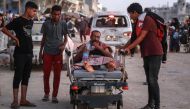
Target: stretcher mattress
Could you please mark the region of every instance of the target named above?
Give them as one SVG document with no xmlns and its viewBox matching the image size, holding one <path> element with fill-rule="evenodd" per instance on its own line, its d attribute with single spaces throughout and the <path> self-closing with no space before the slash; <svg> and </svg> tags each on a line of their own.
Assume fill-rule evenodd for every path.
<svg viewBox="0 0 190 109">
<path fill-rule="evenodd" d="M 88 72 L 85 70 L 81 69 L 79 70 L 74 70 L 73 74 L 74 78 L 99 78 L 114 79 L 121 79 L 122 75 L 122 72 L 119 70 L 114 71 L 110 72 L 109 72 L 106 70 L 95 70 L 95 72 L 90 73 L 92 72 Z"/>
</svg>

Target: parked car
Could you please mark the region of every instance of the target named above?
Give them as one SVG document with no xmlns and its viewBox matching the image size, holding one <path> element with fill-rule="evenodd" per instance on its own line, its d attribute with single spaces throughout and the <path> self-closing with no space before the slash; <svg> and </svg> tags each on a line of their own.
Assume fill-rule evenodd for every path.
<svg viewBox="0 0 190 109">
<path fill-rule="evenodd" d="M 38 60 L 39 60 L 39 54 L 40 48 L 42 37 L 43 36 L 41 32 L 41 28 L 43 23 L 43 21 L 34 21 L 32 32 L 33 47 L 33 53 L 34 55 L 33 60 L 33 64 L 38 65 L 40 64 Z"/>
<path fill-rule="evenodd" d="M 131 24 L 130 17 L 126 14 L 128 13 L 120 12 L 98 12 L 92 17 L 91 22 L 91 31 L 96 30 L 100 31 L 101 33 L 101 35 L 100 40 L 105 43 L 111 46 L 115 46 L 120 45 L 127 43 L 127 42 L 131 37 L 132 30 L 132 26 Z"/>
</svg>

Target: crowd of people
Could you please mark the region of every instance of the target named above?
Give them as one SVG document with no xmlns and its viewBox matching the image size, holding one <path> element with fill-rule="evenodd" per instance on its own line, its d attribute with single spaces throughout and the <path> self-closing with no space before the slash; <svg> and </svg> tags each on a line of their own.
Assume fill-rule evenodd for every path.
<svg viewBox="0 0 190 109">
<path fill-rule="evenodd" d="M 190 20 L 189 16 L 184 22 L 180 23 L 178 19 L 179 18 L 173 18 L 169 24 L 168 23 L 169 28 L 169 32 L 168 36 L 170 36 L 169 45 L 169 51 L 172 52 L 180 52 L 180 45 L 185 44 L 187 44 L 189 42 L 190 28 L 190 24 L 189 20 L 190 22 L 189 18 Z"/>
</svg>

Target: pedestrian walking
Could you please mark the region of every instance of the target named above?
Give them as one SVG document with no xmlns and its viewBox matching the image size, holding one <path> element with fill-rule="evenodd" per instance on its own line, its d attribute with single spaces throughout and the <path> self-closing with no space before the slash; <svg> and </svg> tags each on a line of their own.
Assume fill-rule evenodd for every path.
<svg viewBox="0 0 190 109">
<path fill-rule="evenodd" d="M 79 25 L 80 39 L 82 44 L 84 42 L 82 41 L 86 42 L 86 30 L 88 26 L 87 20 L 86 22 L 84 18 L 85 17 L 81 17 L 81 22 L 80 20 Z M 84 39 L 85 40 L 83 40 L 83 39 Z"/>
<path fill-rule="evenodd" d="M 31 72 L 32 66 L 33 48 L 31 32 L 32 32 L 33 21 L 32 18 L 37 15 L 36 14 L 38 7 L 34 2 L 28 1 L 25 6 L 25 11 L 23 15 L 17 18 L 16 18 L 4 27 L 3 27 L 2 31 L 9 37 L 16 42 L 16 46 L 14 52 L 14 59 L 15 71 L 13 81 L 13 101 L 11 105 L 11 108 L 15 109 L 19 108 L 19 106 L 22 106 L 35 107 L 36 105 L 30 102 L 26 99 L 28 83 L 29 83 L 29 79 Z M 19 104 L 18 100 L 19 86 L 21 82 L 21 96 L 20 105 Z M 16 34 L 16 36 L 12 34 L 9 30 L 13 30 Z"/>
<path fill-rule="evenodd" d="M 174 28 L 172 29 L 174 29 L 172 33 L 174 34 L 171 34 L 170 39 L 170 52 L 179 52 L 180 51 L 179 40 L 178 33 L 179 35 L 180 24 L 178 19 L 176 18 L 172 18 L 172 21 L 170 25 L 172 27 L 173 25 Z"/>
<path fill-rule="evenodd" d="M 58 103 L 58 101 L 57 96 L 60 82 L 60 78 L 62 67 L 62 53 L 65 49 L 65 48 L 67 41 L 67 33 L 68 35 L 67 28 L 67 24 L 60 19 L 61 17 L 61 10 L 62 10 L 61 6 L 57 5 L 54 5 L 51 10 L 51 19 L 44 22 L 42 26 L 41 31 L 43 34 L 39 56 L 40 56 L 40 61 L 42 58 L 43 62 L 43 68 L 44 78 L 43 76 L 44 82 L 44 97 L 41 99 L 44 101 L 49 101 L 49 97 L 50 89 L 49 83 L 50 73 L 53 68 L 54 79 L 53 77 L 53 88 L 52 99 L 52 103 Z"/>
<path fill-rule="evenodd" d="M 162 46 L 158 37 L 157 36 L 157 26 L 155 21 L 150 16 L 146 16 L 146 14 L 144 13 L 142 13 L 142 6 L 138 3 L 132 3 L 127 9 L 128 12 L 132 20 L 133 19 L 135 22 L 137 19 L 137 24 L 135 29 L 136 31 L 137 37 L 135 41 L 125 48 L 125 49 L 129 54 L 130 52 L 130 50 L 134 48 L 136 45 L 140 44 L 141 51 L 141 55 L 143 59 L 144 63 L 144 68 L 148 84 L 148 96 L 149 94 L 148 100 L 148 104 L 144 107 L 141 109 L 160 109 L 160 94 L 158 80 L 158 76 L 160 68 L 163 52 Z M 144 20 L 143 22 L 139 22 L 143 20 L 141 19 L 145 19 Z"/>
<path fill-rule="evenodd" d="M 174 52 L 179 52 L 180 49 L 178 48 L 180 48 L 179 43 L 180 40 L 179 35 L 179 30 L 177 29 L 175 29 L 172 35 L 172 39 L 171 37 L 172 41 L 171 39 L 172 47 L 173 47 L 172 50 Z"/>
</svg>

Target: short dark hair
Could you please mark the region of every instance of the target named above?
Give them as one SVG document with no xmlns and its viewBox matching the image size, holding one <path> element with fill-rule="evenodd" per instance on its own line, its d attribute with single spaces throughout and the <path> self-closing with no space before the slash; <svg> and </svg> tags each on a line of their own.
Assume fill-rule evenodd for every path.
<svg viewBox="0 0 190 109">
<path fill-rule="evenodd" d="M 97 30 L 93 30 L 91 33 L 91 37 L 94 33 L 99 32 L 101 35 L 101 32 Z"/>
<path fill-rule="evenodd" d="M 143 10 L 141 5 L 138 3 L 132 3 L 127 9 L 128 13 L 133 12 L 133 13 L 136 12 L 139 14 L 141 14 Z"/>
<path fill-rule="evenodd" d="M 25 8 L 31 8 L 38 9 L 38 7 L 36 3 L 31 1 L 28 1 L 25 6 Z"/>
<path fill-rule="evenodd" d="M 62 7 L 58 5 L 54 5 L 51 10 L 51 12 L 56 11 L 61 11 L 62 9 Z"/>
</svg>

